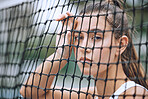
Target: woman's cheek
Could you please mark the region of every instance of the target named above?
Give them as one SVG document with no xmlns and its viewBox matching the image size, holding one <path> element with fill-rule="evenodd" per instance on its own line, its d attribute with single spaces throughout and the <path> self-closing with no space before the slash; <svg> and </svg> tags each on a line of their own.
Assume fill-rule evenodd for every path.
<svg viewBox="0 0 148 99">
<path fill-rule="evenodd" d="M 99 49 L 94 49 L 93 52 L 93 62 L 98 63 L 100 60 L 100 54 L 101 50 Z"/>
<path fill-rule="evenodd" d="M 115 59 L 115 53 L 116 49 L 115 48 L 105 47 L 107 48 L 103 48 L 101 54 L 101 61 L 99 62 L 103 63 L 107 63 L 105 64 L 112 63 L 113 63 Z"/>
</svg>

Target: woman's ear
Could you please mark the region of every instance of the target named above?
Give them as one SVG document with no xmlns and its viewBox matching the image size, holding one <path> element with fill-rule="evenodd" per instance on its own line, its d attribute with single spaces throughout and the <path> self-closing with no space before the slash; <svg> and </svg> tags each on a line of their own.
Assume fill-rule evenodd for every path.
<svg viewBox="0 0 148 99">
<path fill-rule="evenodd" d="M 116 55 L 119 55 L 120 53 L 120 55 L 124 52 L 127 47 L 128 43 L 128 37 L 125 35 L 123 35 L 118 41 L 119 48 L 117 50 Z"/>
</svg>

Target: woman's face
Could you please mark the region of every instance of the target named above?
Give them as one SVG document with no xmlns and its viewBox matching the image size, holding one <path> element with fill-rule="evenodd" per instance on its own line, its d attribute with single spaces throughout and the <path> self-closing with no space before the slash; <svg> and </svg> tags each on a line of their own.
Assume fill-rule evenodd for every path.
<svg viewBox="0 0 148 99">
<path fill-rule="evenodd" d="M 73 44 L 80 46 L 77 48 L 75 47 L 74 53 L 75 51 L 75 56 L 78 62 L 77 63 L 80 69 L 85 75 L 89 75 L 89 74 L 94 76 L 98 73 L 102 73 L 106 71 L 108 66 L 107 65 L 108 63 L 112 63 L 116 62 L 117 58 L 115 57 L 117 56 L 116 53 L 117 48 L 115 47 L 110 47 L 113 46 L 117 46 L 116 41 L 112 32 L 107 30 L 111 30 L 111 26 L 109 25 L 107 21 L 105 21 L 105 17 L 103 16 L 98 17 L 100 18 L 94 17 L 93 16 L 90 20 L 90 17 L 85 17 L 84 16 L 83 21 L 81 17 L 78 18 L 78 23 L 76 29 L 75 33 L 74 31 L 75 43 Z M 96 15 L 96 13 L 94 13 L 91 15 Z M 104 29 L 106 31 L 103 33 Z M 90 14 L 86 14 L 86 15 L 90 15 Z M 81 31 L 80 33 L 78 32 Z M 88 31 L 89 29 L 89 33 Z M 96 32 L 96 36 L 95 34 Z M 85 64 L 84 62 L 85 60 Z M 91 64 L 92 62 L 92 66 Z M 101 65 L 98 65 L 99 64 Z"/>
</svg>

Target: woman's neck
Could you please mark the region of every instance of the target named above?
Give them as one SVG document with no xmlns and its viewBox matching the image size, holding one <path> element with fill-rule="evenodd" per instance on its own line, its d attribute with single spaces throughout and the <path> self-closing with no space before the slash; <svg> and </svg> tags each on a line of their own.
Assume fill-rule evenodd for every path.
<svg viewBox="0 0 148 99">
<path fill-rule="evenodd" d="M 102 95 L 103 96 L 107 95 L 109 97 L 123 84 L 127 81 L 124 80 L 127 78 L 123 70 L 122 65 L 123 64 L 119 64 L 117 67 L 117 65 L 113 65 L 108 67 L 108 71 L 106 74 L 106 71 L 105 71 L 101 73 L 99 73 L 98 78 L 99 79 L 96 83 L 97 91 L 98 95 Z M 105 80 L 100 80 L 100 78 L 103 79 Z M 116 78 L 116 83 L 115 81 Z"/>
</svg>

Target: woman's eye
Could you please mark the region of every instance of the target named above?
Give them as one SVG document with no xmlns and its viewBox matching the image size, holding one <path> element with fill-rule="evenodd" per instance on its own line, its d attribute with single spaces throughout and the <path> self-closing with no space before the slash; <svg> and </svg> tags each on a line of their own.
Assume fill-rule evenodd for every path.
<svg viewBox="0 0 148 99">
<path fill-rule="evenodd" d="M 91 38 L 97 40 L 103 39 L 99 36 L 96 36 L 94 37 Z"/>
<path fill-rule="evenodd" d="M 75 40 L 83 39 L 83 37 L 81 36 L 75 36 Z"/>
<path fill-rule="evenodd" d="M 78 36 L 76 37 L 75 35 L 75 40 L 78 40 Z"/>
</svg>

